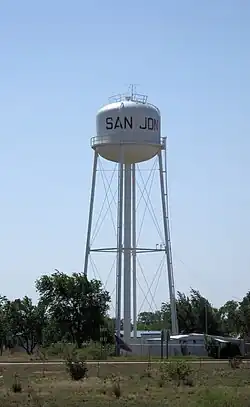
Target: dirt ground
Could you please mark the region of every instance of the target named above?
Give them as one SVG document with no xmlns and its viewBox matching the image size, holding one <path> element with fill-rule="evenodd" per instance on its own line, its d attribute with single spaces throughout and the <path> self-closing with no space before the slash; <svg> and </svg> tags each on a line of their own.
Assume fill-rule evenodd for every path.
<svg viewBox="0 0 250 407">
<path fill-rule="evenodd" d="M 171 367 L 162 364 L 104 364 L 88 365 L 88 377 L 80 381 L 72 381 L 67 373 L 64 365 L 12 365 L 0 366 L 0 405 L 4 407 L 16 406 L 57 407 L 78 407 L 82 406 L 105 407 L 125 406 L 130 407 L 154 406 L 189 407 L 250 407 L 250 365 L 246 363 L 237 368 L 233 368 L 228 364 L 208 364 L 203 363 L 189 364 L 185 362 L 184 370 L 188 367 L 189 372 L 184 381 L 180 380 L 183 371 L 179 371 L 179 377 L 174 377 L 170 379 L 167 375 L 171 369 L 178 373 L 175 362 L 171 362 Z M 21 387 L 21 392 L 14 392 L 15 382 Z"/>
</svg>

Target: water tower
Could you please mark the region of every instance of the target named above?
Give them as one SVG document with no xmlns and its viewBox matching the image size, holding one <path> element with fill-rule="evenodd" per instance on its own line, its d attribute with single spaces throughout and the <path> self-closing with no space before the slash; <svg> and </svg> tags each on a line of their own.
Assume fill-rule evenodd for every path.
<svg viewBox="0 0 250 407">
<path fill-rule="evenodd" d="M 159 109 L 148 102 L 146 96 L 136 94 L 132 91 L 129 95 L 121 95 L 112 98 L 111 102 L 103 107 L 97 112 L 96 123 L 96 136 L 91 139 L 91 146 L 94 151 L 93 171 L 85 255 L 84 274 L 88 275 L 89 257 L 92 249 L 90 244 L 96 184 L 97 164 L 100 157 L 118 164 L 117 237 L 116 247 L 111 248 L 116 254 L 116 300 L 115 311 L 117 336 L 120 336 L 120 323 L 123 315 L 124 340 L 129 344 L 131 333 L 131 320 L 132 315 L 135 324 L 137 318 L 136 261 L 137 253 L 154 252 L 155 248 L 137 247 L 136 204 L 136 165 L 157 156 L 159 169 L 159 180 L 162 211 L 160 215 L 163 223 L 164 239 L 164 244 L 161 249 L 165 253 L 166 259 L 169 290 L 169 296 L 171 308 L 171 316 L 172 334 L 178 334 L 178 329 L 172 260 L 168 212 L 167 178 L 166 165 L 166 138 L 161 138 L 161 117 Z M 122 289 L 123 280 L 123 314 L 121 309 Z M 132 282 L 133 280 L 133 302 L 131 300 Z M 98 251 L 108 252 L 108 248 L 103 248 Z M 131 302 L 133 305 L 133 312 L 131 316 Z M 134 336 L 137 330 L 134 324 Z"/>
</svg>

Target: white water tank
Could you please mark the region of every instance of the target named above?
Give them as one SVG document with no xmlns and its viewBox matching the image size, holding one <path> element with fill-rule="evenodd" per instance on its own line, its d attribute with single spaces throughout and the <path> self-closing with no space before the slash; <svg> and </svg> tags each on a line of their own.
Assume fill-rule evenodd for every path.
<svg viewBox="0 0 250 407">
<path fill-rule="evenodd" d="M 128 163 L 139 163 L 151 159 L 162 149 L 161 132 L 161 118 L 159 109 L 151 104 L 132 99 L 128 96 L 121 100 L 104 106 L 97 112 L 96 123 L 96 137 L 91 138 L 91 146 L 104 158 L 110 161 Z"/>
</svg>

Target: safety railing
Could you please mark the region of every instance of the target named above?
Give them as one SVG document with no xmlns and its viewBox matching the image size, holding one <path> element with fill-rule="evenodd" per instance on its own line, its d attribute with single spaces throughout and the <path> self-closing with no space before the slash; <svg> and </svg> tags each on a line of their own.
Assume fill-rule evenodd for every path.
<svg viewBox="0 0 250 407">
<path fill-rule="evenodd" d="M 105 145 L 103 144 L 111 145 L 109 144 L 118 145 L 130 144 L 139 145 L 159 145 L 163 148 L 165 148 L 165 144 L 166 138 L 162 137 L 160 137 L 159 143 L 157 139 L 130 139 L 122 140 L 119 138 L 107 136 L 94 136 L 96 137 L 92 137 L 90 142 L 92 148 L 98 145 Z"/>
</svg>

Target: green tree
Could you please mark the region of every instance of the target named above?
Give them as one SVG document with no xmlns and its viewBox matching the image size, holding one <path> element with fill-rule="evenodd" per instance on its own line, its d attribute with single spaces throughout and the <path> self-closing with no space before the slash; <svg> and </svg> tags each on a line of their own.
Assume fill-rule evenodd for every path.
<svg viewBox="0 0 250 407">
<path fill-rule="evenodd" d="M 74 273 L 70 276 L 61 272 L 57 272 L 49 276 L 45 275 L 36 281 L 36 288 L 40 296 L 41 301 L 47 309 L 48 318 L 55 324 L 62 338 L 67 337 L 80 348 L 84 342 L 91 340 L 97 341 L 100 340 L 100 328 L 105 325 L 105 319 L 109 308 L 110 296 L 108 292 L 103 289 L 100 281 L 96 280 L 88 280 L 84 274 L 80 273 Z"/>
<path fill-rule="evenodd" d="M 4 296 L 0 296 L 0 352 L 2 356 L 4 346 L 7 344 L 7 340 L 10 335 L 10 322 L 8 316 L 7 310 L 8 306 L 8 301 L 6 297 Z"/>
<path fill-rule="evenodd" d="M 240 330 L 242 334 L 244 337 L 249 339 L 250 337 L 250 291 L 246 293 L 241 302 L 239 302 L 239 310 L 240 326 Z"/>
<path fill-rule="evenodd" d="M 179 331 L 184 334 L 194 332 L 213 334 L 218 334 L 221 332 L 220 328 L 220 324 L 218 311 L 214 308 L 212 306 L 207 299 L 200 294 L 198 290 L 191 289 L 189 296 L 181 292 L 177 292 L 176 304 L 179 328 Z M 163 303 L 161 309 L 162 314 L 162 318 L 164 322 L 164 326 L 168 326 L 171 327 L 171 320 L 170 305 L 167 303 Z"/>
<path fill-rule="evenodd" d="M 221 322 L 221 326 L 224 333 L 232 336 L 237 335 L 241 332 L 242 328 L 242 323 L 240 309 L 240 303 L 234 300 L 230 300 L 225 303 L 221 308 L 220 306 L 219 313 Z"/>
<path fill-rule="evenodd" d="M 137 325 L 137 329 L 140 330 L 160 330 L 167 327 L 167 326 L 164 322 L 164 316 L 161 310 L 157 310 L 153 312 L 146 311 L 142 312 L 138 315 Z"/>
<path fill-rule="evenodd" d="M 22 299 L 17 299 L 8 303 L 6 307 L 6 314 L 9 321 L 9 325 L 12 338 L 12 342 L 13 341 L 18 344 L 25 349 L 28 354 L 32 354 L 36 346 L 42 344 L 43 338 L 43 330 L 46 325 L 46 320 L 45 309 L 42 303 L 40 302 L 36 305 L 33 304 L 31 299 L 26 296 Z"/>
<path fill-rule="evenodd" d="M 221 330 L 218 311 L 217 309 L 213 308 L 209 301 L 204 297 L 197 290 L 191 289 L 190 298 L 193 311 L 195 320 L 195 332 L 207 333 L 211 335 L 218 335 L 222 333 Z"/>
<path fill-rule="evenodd" d="M 58 325 L 56 321 L 48 315 L 48 312 L 46 312 L 46 324 L 43 329 L 43 345 L 46 347 L 58 342 L 62 342 L 63 340 L 67 340 L 66 336 L 63 337 L 61 332 L 58 328 Z"/>
</svg>

